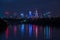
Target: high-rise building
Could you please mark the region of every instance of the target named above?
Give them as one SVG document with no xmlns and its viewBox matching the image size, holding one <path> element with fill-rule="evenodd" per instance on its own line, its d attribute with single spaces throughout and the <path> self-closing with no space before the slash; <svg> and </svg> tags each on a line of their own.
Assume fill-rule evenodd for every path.
<svg viewBox="0 0 60 40">
<path fill-rule="evenodd" d="M 39 17 L 38 12 L 36 9 L 35 14 L 35 18 L 38 18 Z"/>
<path fill-rule="evenodd" d="M 33 12 L 29 11 L 28 16 L 28 18 L 32 18 L 32 13 Z"/>
</svg>

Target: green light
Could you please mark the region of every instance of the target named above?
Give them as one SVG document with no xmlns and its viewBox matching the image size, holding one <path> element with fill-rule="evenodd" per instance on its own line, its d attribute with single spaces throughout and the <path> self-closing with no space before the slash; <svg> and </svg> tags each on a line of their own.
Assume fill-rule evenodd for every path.
<svg viewBox="0 0 60 40">
<path fill-rule="evenodd" d="M 26 20 L 23 21 L 26 22 Z"/>
</svg>

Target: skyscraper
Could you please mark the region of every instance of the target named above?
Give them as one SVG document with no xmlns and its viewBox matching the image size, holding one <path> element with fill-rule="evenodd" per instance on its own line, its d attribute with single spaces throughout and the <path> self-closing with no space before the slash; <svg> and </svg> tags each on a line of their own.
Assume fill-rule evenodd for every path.
<svg viewBox="0 0 60 40">
<path fill-rule="evenodd" d="M 32 18 L 32 13 L 33 12 L 29 11 L 28 16 L 28 18 Z"/>
<path fill-rule="evenodd" d="M 36 9 L 35 14 L 35 18 L 38 18 L 39 17 L 38 12 Z"/>
</svg>

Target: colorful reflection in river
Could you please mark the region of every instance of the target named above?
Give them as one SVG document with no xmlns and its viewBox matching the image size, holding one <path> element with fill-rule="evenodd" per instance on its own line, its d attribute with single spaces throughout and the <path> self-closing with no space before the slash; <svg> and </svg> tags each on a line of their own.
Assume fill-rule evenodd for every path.
<svg viewBox="0 0 60 40">
<path fill-rule="evenodd" d="M 17 30 L 16 25 L 14 25 L 14 34 L 16 37 L 16 32 Z"/>
<path fill-rule="evenodd" d="M 29 35 L 31 38 L 32 34 L 32 24 L 27 25 L 29 26 Z"/>
<path fill-rule="evenodd" d="M 20 30 L 22 37 L 24 34 L 24 29 L 25 25 L 23 24 L 21 24 L 20 26 Z"/>
<path fill-rule="evenodd" d="M 8 40 L 11 37 L 12 38 L 11 40 L 15 39 L 16 38 L 16 40 L 17 40 L 17 37 L 23 38 L 21 40 L 25 39 L 26 36 L 26 34 L 28 38 L 32 38 L 32 40 L 33 40 L 33 39 L 35 40 L 36 39 L 36 40 L 41 40 L 37 38 L 40 37 L 42 38 L 41 36 L 44 35 L 44 37 L 43 38 L 47 40 L 47 39 L 50 39 L 50 38 L 52 39 L 52 27 L 50 27 L 46 25 L 44 28 L 43 26 L 39 26 L 34 24 L 19 24 L 19 26 L 15 25 L 12 26 L 11 25 L 8 27 L 7 30 L 5 31 L 5 38 L 6 38 L 6 40 Z M 11 30 L 12 33 L 10 34 L 9 31 Z M 45 31 L 43 32 L 43 30 Z M 11 34 L 13 34 L 11 35 Z M 21 35 L 19 36 L 19 35 Z M 9 37 L 9 36 L 11 36 Z M 11 27 L 10 26 L 11 26 Z M 18 28 L 18 29 L 17 28 Z M 18 34 L 19 34 L 19 35 Z M 35 39 L 34 39 L 35 38 Z M 20 40 L 20 39 L 19 40 Z M 26 40 L 27 40 L 27 39 Z"/>
<path fill-rule="evenodd" d="M 8 40 L 8 27 L 7 30 L 5 32 L 6 40 Z"/>
<path fill-rule="evenodd" d="M 49 37 L 49 29 L 47 25 L 44 29 L 45 38 L 48 39 Z"/>
</svg>

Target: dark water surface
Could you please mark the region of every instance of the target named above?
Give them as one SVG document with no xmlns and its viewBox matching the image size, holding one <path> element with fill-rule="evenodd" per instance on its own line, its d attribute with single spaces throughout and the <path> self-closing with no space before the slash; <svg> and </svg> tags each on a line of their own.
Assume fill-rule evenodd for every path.
<svg viewBox="0 0 60 40">
<path fill-rule="evenodd" d="M 53 27 L 53 29 L 51 25 L 50 27 L 46 25 L 45 27 L 39 25 L 31 24 L 22 24 L 14 25 L 16 24 L 12 25 L 10 24 L 5 32 L 5 34 L 4 32 L 1 36 L 0 34 L 0 40 L 60 40 L 60 29 Z"/>
</svg>

